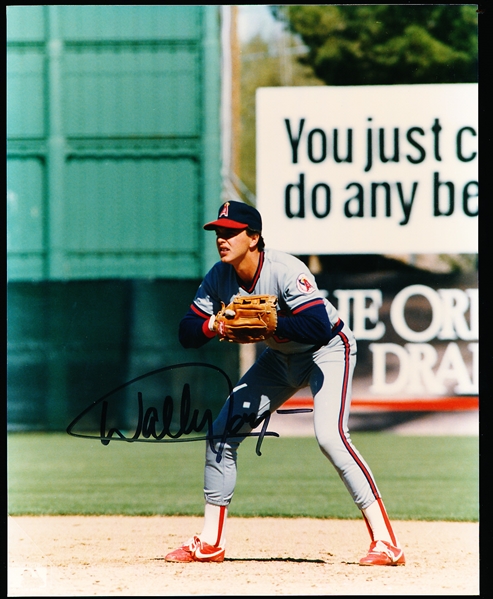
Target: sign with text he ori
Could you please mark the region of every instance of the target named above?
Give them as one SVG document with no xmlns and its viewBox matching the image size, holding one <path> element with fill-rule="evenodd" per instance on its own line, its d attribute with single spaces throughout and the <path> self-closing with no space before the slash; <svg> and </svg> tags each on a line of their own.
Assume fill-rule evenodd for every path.
<svg viewBox="0 0 493 599">
<path fill-rule="evenodd" d="M 296 254 L 441 253 L 477 253 L 478 183 L 478 84 L 419 84 L 421 85 L 279 87 L 258 89 L 256 101 L 257 143 L 257 206 L 264 220 L 264 236 L 269 246 Z"/>
</svg>

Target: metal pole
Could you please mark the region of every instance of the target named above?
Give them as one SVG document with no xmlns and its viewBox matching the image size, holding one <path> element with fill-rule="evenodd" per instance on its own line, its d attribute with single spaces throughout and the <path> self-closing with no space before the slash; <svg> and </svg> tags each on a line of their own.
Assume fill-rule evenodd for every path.
<svg viewBox="0 0 493 599">
<path fill-rule="evenodd" d="M 200 225 L 208 220 L 213 220 L 217 215 L 217 210 L 221 201 L 221 170 L 218 166 L 221 160 L 220 113 L 221 96 L 220 92 L 221 78 L 220 58 L 221 52 L 219 37 L 220 10 L 217 5 L 208 5 L 203 7 L 204 22 L 202 67 L 203 85 L 202 115 L 203 135 L 202 158 L 201 163 L 203 187 L 202 223 L 199 223 L 201 246 L 203 248 L 200 275 L 204 275 L 217 260 L 217 256 L 214 239 L 203 230 Z"/>
<path fill-rule="evenodd" d="M 46 319 L 45 342 L 47 349 L 47 368 L 48 385 L 46 402 L 45 424 L 49 430 L 62 430 L 68 425 L 67 418 L 67 367 L 62 338 L 59 334 L 60 305 L 64 305 L 61 295 L 53 279 L 63 278 L 63 190 L 63 176 L 65 165 L 65 142 L 63 134 L 61 99 L 62 90 L 61 63 L 63 50 L 59 24 L 59 7 L 55 5 L 45 6 L 46 13 L 47 47 L 46 123 L 47 131 L 47 165 L 46 182 L 47 208 L 46 245 L 47 255 L 45 273 L 48 281 L 45 293 L 46 304 L 44 318 Z"/>
<path fill-rule="evenodd" d="M 47 279 L 65 278 L 69 273 L 64 272 L 63 263 L 64 238 L 63 234 L 64 196 L 65 143 L 62 114 L 62 63 L 63 44 L 60 33 L 58 5 L 49 5 L 44 7 L 47 12 L 47 65 L 46 104 L 47 150 L 47 171 L 46 175 L 47 207 L 46 245 L 47 255 L 45 274 Z"/>
</svg>

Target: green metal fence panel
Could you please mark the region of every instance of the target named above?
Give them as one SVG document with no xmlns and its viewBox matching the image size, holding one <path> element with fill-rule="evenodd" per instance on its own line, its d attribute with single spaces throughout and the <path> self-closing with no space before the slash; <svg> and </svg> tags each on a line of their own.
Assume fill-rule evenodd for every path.
<svg viewBox="0 0 493 599">
<path fill-rule="evenodd" d="M 42 251 L 43 247 L 43 167 L 39 160 L 25 159 L 18 160 L 14 159 L 9 162 L 7 174 L 8 180 L 13 179 L 19 181 L 18 188 L 18 194 L 12 192 L 8 194 L 7 201 L 8 217 L 10 221 L 10 229 L 7 238 L 7 248 L 13 250 L 22 249 L 30 253 L 36 253 Z"/>
<path fill-rule="evenodd" d="M 7 218 L 9 224 L 7 234 L 7 250 L 10 255 L 8 266 L 8 274 L 12 271 L 25 278 L 33 277 L 40 280 L 43 276 L 44 260 L 45 234 L 43 225 L 45 221 L 44 172 L 44 166 L 41 160 L 34 157 L 18 158 L 8 160 L 7 171 Z"/>
<path fill-rule="evenodd" d="M 229 344 L 215 342 L 192 352 L 181 347 L 178 340 L 178 323 L 186 311 L 200 280 L 179 281 L 169 279 L 139 280 L 87 280 L 20 282 L 9 282 L 8 316 L 7 413 L 8 431 L 41 430 L 64 431 L 71 421 L 102 396 L 133 379 L 160 368 L 191 362 L 218 365 L 233 381 L 237 378 L 239 366 L 238 352 L 233 351 Z M 226 397 L 209 383 L 198 380 L 198 369 L 188 369 L 186 381 L 192 383 L 204 405 L 216 414 Z M 101 409 L 96 407 L 82 422 L 98 435 Z M 136 395 L 131 398 L 130 410 L 135 414 Z M 180 371 L 174 371 L 173 377 L 178 385 L 181 380 Z M 159 392 L 160 403 L 168 391 L 161 388 Z"/>
<path fill-rule="evenodd" d="M 7 7 L 7 83 L 8 407 L 8 430 L 63 430 L 77 414 L 104 393 L 152 369 L 188 361 L 218 363 L 236 379 L 239 354 L 217 342 L 189 353 L 178 342 L 178 325 L 189 306 L 201 278 L 216 258 L 213 236 L 202 231 L 202 223 L 215 217 L 221 193 L 220 126 L 221 52 L 219 6 L 73 6 L 47 5 Z M 210 383 L 198 381 L 202 400 L 219 404 L 225 399 L 210 393 Z"/>
<path fill-rule="evenodd" d="M 99 48 L 87 45 L 65 50 L 63 68 L 65 84 L 62 99 L 65 134 L 69 137 L 112 138 L 147 137 L 151 141 L 167 136 L 180 136 L 197 138 L 200 134 L 201 104 L 199 57 L 196 49 L 183 49 L 155 47 L 124 47 L 118 46 Z"/>
<path fill-rule="evenodd" d="M 199 221 L 198 207 L 195 201 L 198 191 L 197 163 L 184 157 L 173 160 L 162 158 L 149 158 L 144 156 L 137 160 L 123 157 L 74 159 L 69 161 L 67 172 L 70 183 L 71 201 L 66 204 L 65 231 L 70 232 L 64 243 L 67 255 L 67 265 L 71 270 L 67 274 L 70 278 L 105 277 L 117 277 L 125 260 L 125 273 L 130 277 L 151 276 L 172 276 L 180 278 L 194 276 L 199 245 L 198 233 Z M 119 209 L 115 211 L 115 203 L 108 202 L 108 198 L 118 198 Z"/>
<path fill-rule="evenodd" d="M 19 47 L 7 54 L 7 133 L 8 137 L 42 138 L 45 134 L 45 112 L 46 108 L 44 92 L 44 69 L 45 57 L 42 49 L 35 46 L 30 48 Z"/>
<path fill-rule="evenodd" d="M 199 225 L 215 211 L 220 197 L 220 35 L 218 6 L 50 6 L 8 8 L 8 163 L 14 162 L 8 179 L 8 198 L 16 198 L 17 215 L 8 218 L 9 237 L 8 280 L 152 277 L 200 277 L 210 265 L 210 239 L 205 238 Z M 30 217 L 33 200 L 39 205 L 37 221 Z M 34 237 L 28 233 L 35 225 L 37 229 Z"/>
<path fill-rule="evenodd" d="M 7 42 L 43 42 L 45 38 L 45 24 L 44 19 L 45 13 L 43 5 L 36 6 L 7 6 Z"/>
<path fill-rule="evenodd" d="M 177 40 L 181 42 L 200 38 L 202 31 L 202 7 L 190 5 L 160 6 L 145 5 L 123 6 L 100 5 L 86 6 L 67 6 L 60 6 L 63 38 L 68 40 L 85 41 L 100 40 L 104 41 L 131 40 L 145 41 L 164 40 Z"/>
</svg>

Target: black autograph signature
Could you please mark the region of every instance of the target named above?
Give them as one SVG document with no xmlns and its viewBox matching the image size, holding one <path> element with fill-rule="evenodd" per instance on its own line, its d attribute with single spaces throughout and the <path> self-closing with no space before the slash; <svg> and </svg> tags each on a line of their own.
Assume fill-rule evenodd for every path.
<svg viewBox="0 0 493 599">
<path fill-rule="evenodd" d="M 72 436 L 100 440 L 103 445 L 108 445 L 112 439 L 129 442 L 175 442 L 208 441 L 212 450 L 216 455 L 217 462 L 221 461 L 225 444 L 231 437 L 242 438 L 250 436 L 258 437 L 256 448 L 257 455 L 262 455 L 260 450 L 263 439 L 267 436 L 280 437 L 277 432 L 267 430 L 272 412 L 267 410 L 258 416 L 254 413 L 232 414 L 234 393 L 231 382 L 227 374 L 216 366 L 204 363 L 184 363 L 161 368 L 137 377 L 113 390 L 96 400 L 75 418 L 65 431 Z M 176 426 L 175 404 L 171 395 L 166 395 L 162 403 L 161 415 L 156 406 L 150 406 L 144 412 L 144 400 L 142 391 L 137 391 L 137 424 L 133 433 L 128 436 L 117 427 L 107 427 L 109 400 L 123 390 L 138 382 L 165 372 L 183 368 L 197 368 L 200 367 L 211 369 L 223 377 L 229 391 L 230 402 L 227 423 L 223 433 L 216 436 L 213 431 L 213 415 L 211 410 L 207 408 L 202 413 L 197 409 L 192 410 L 190 383 L 184 383 L 179 403 L 178 428 L 173 429 L 173 422 Z M 75 432 L 74 429 L 84 416 L 101 404 L 99 435 Z M 277 410 L 281 414 L 289 414 L 313 411 L 310 409 L 294 409 L 290 410 Z M 240 432 L 245 423 L 253 430 L 262 425 L 260 431 Z M 200 433 L 206 431 L 206 435 L 187 437 L 193 433 Z M 217 450 L 213 441 L 220 440 Z"/>
</svg>

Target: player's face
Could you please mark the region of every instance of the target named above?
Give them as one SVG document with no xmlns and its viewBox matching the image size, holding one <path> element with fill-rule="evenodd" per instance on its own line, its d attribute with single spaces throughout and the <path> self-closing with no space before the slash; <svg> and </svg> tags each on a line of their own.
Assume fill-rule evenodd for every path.
<svg viewBox="0 0 493 599">
<path fill-rule="evenodd" d="M 242 230 L 218 227 L 216 230 L 216 243 L 220 258 L 222 262 L 229 263 L 235 265 L 240 263 L 248 253 L 253 245 L 255 245 L 255 241 L 247 235 L 246 230 Z"/>
</svg>

